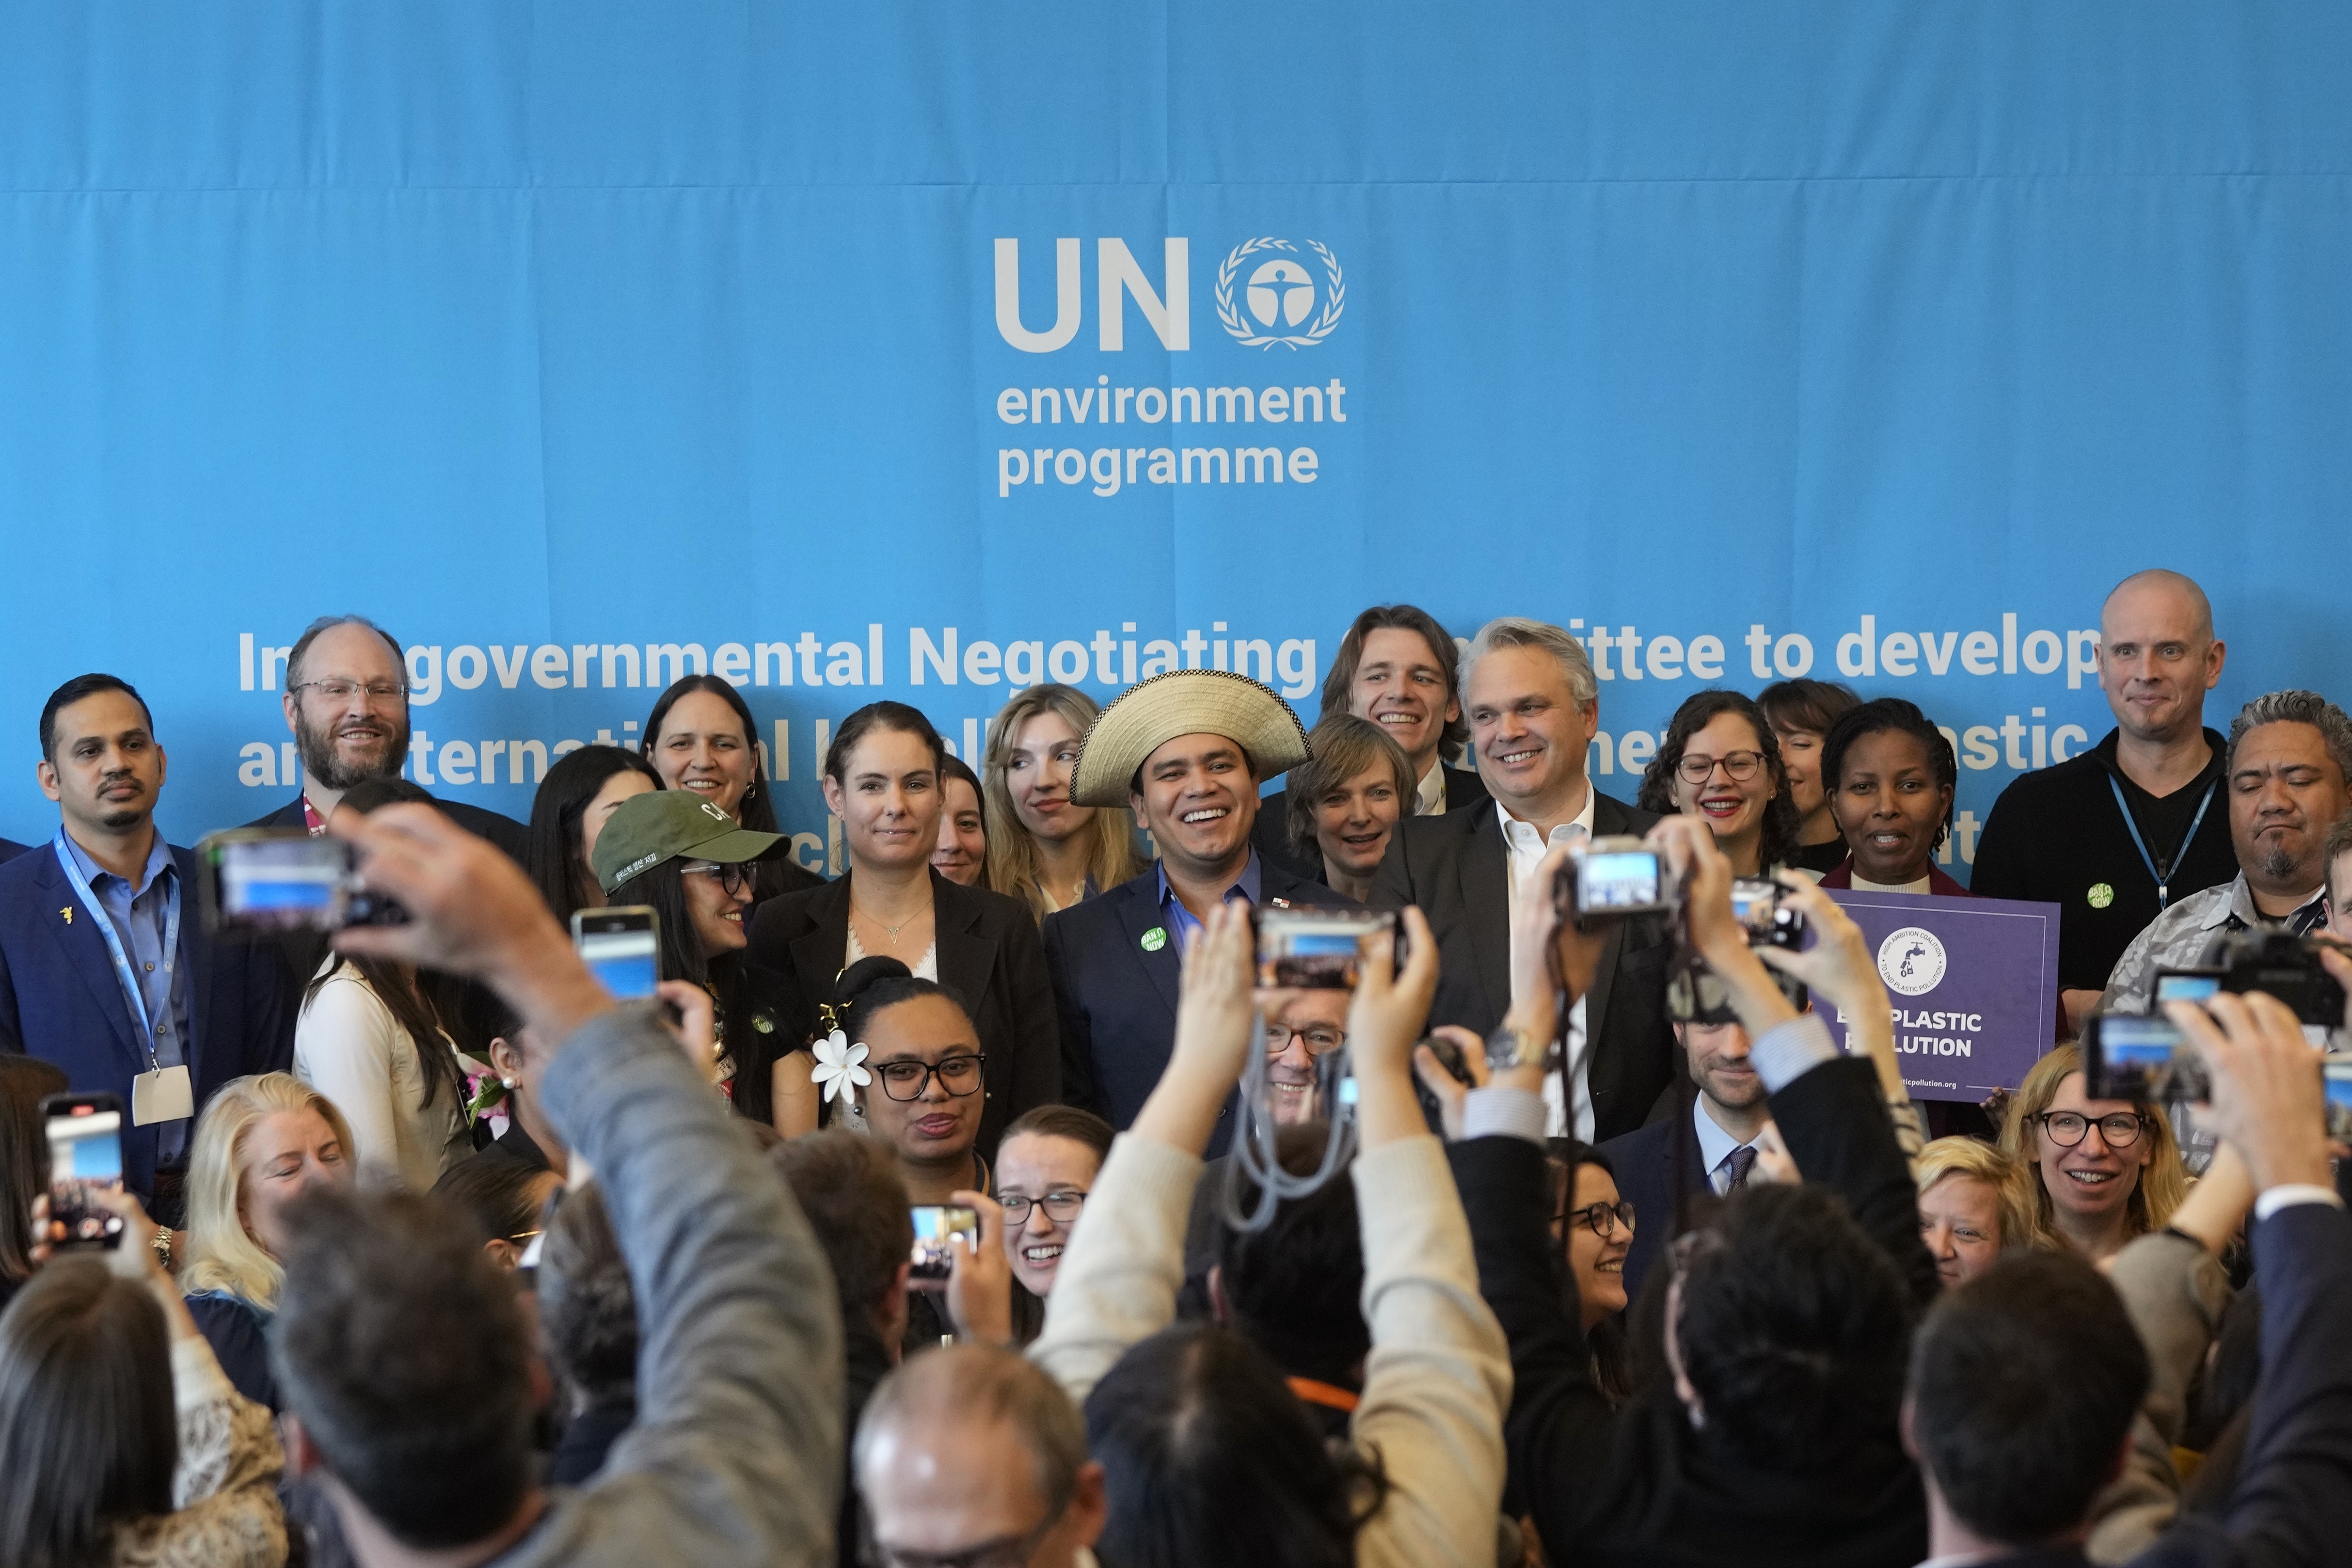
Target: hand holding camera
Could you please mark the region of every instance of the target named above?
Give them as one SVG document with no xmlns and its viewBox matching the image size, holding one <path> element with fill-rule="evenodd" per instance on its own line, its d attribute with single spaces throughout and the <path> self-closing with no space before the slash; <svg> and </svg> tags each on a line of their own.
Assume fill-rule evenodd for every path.
<svg viewBox="0 0 2352 1568">
<path fill-rule="evenodd" d="M 2256 991 L 2241 995 L 2222 993 L 2200 1004 L 2179 1001 L 2167 1003 L 2165 1012 L 2171 1023 L 2200 1049 L 2211 1080 L 2208 1118 L 2215 1131 L 2244 1157 L 2258 1191 L 2286 1184 L 2331 1184 L 2320 1056 L 2304 1037 L 2296 1012 L 2274 996 Z"/>
<path fill-rule="evenodd" d="M 1750 947 L 1749 929 L 1733 910 L 1731 866 L 1716 844 L 1711 828 L 1701 819 L 1678 816 L 1664 818 L 1652 828 L 1648 840 L 1661 854 L 1672 877 L 1682 888 L 1683 929 L 1687 946 L 1721 984 L 1730 1010 L 1753 1037 L 1796 1016 L 1796 1009 Z"/>
<path fill-rule="evenodd" d="M 1013 1342 L 1010 1264 L 1003 1241 L 1003 1208 L 983 1193 L 961 1189 L 952 1194 L 953 1206 L 938 1211 L 957 1215 L 954 1226 L 939 1247 L 944 1256 L 945 1276 L 931 1275 L 931 1288 L 942 1289 L 949 1316 L 961 1337 L 997 1345 Z M 925 1252 L 925 1242 L 919 1234 L 917 1254 Z M 967 1215 L 972 1222 L 968 1229 L 962 1222 Z"/>
</svg>

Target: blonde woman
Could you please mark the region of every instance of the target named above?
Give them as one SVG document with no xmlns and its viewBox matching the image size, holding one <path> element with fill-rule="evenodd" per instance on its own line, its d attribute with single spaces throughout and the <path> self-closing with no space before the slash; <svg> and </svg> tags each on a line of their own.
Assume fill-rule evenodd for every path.
<svg viewBox="0 0 2352 1568">
<path fill-rule="evenodd" d="M 2011 1105 L 2000 1146 L 2021 1167 L 2037 1227 L 2061 1246 L 2095 1263 L 2113 1256 L 2133 1238 L 2167 1227 L 2188 1190 L 2188 1178 L 2172 1130 L 2162 1108 L 2151 1102 L 2089 1100 L 2079 1050 L 2072 1043 L 2053 1048 L 2030 1069 Z"/>
<path fill-rule="evenodd" d="M 292 1201 L 318 1185 L 351 1184 L 354 1174 L 349 1128 L 332 1101 L 289 1073 L 272 1072 L 234 1079 L 216 1092 L 196 1122 L 187 1186 L 188 1230 L 179 1282 L 191 1314 L 237 1393 L 274 1412 L 279 1404 L 264 1337 L 282 1285 L 282 1215 Z"/>
<path fill-rule="evenodd" d="M 1123 807 L 1084 807 L 1073 803 L 1070 785 L 1081 743 L 1101 710 L 1087 695 L 1067 685 L 1045 684 L 1025 689 L 1010 700 L 994 721 L 982 768 L 990 831 L 986 849 L 986 887 L 1023 900 L 1040 922 L 1048 915 L 1128 880 L 1143 869 L 1131 814 Z"/>
<path fill-rule="evenodd" d="M 1987 1268 L 2006 1250 L 2051 1245 L 2041 1236 L 2022 1171 L 2000 1148 L 1969 1137 L 1948 1136 L 1928 1142 L 1921 1152 L 1916 1169 L 1921 1238 L 1937 1260 L 1939 1277 L 1948 1289 Z"/>
</svg>

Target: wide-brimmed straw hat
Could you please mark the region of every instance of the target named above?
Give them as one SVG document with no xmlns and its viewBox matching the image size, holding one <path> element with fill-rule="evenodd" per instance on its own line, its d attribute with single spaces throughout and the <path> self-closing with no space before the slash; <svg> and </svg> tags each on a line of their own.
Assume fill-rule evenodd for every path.
<svg viewBox="0 0 2352 1568">
<path fill-rule="evenodd" d="M 1192 669 L 1167 672 L 1142 681 L 1118 697 L 1093 721 L 1083 742 L 1071 788 L 1073 802 L 1085 806 L 1121 806 L 1129 804 L 1131 781 L 1150 754 L 1172 739 L 1199 732 L 1233 739 L 1248 755 L 1260 781 L 1307 762 L 1310 754 L 1306 731 L 1293 710 L 1269 687 L 1246 676 L 1228 671 Z"/>
</svg>

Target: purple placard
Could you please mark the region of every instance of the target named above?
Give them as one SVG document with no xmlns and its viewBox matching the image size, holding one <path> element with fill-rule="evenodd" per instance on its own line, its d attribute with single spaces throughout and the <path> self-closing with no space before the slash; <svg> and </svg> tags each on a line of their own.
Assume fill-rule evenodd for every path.
<svg viewBox="0 0 2352 1568">
<path fill-rule="evenodd" d="M 2053 1045 L 2060 911 L 2056 903 L 1829 889 L 1829 894 L 1861 928 L 1874 951 L 1894 1009 L 1897 1059 L 1914 1099 L 1979 1102 L 1997 1088 L 2016 1089 L 2027 1070 Z M 1847 1042 L 1842 1016 L 1830 1020 L 1842 1049 Z"/>
</svg>

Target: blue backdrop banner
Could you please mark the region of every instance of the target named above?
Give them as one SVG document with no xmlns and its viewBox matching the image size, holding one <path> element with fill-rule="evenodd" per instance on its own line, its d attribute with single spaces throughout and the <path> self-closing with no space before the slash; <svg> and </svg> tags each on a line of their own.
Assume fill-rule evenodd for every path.
<svg viewBox="0 0 2352 1568">
<path fill-rule="evenodd" d="M 1602 681 L 1597 782 L 1626 796 L 1674 706 L 1698 689 L 1803 673 L 1914 698 L 1955 735 L 1963 761 L 1955 875 L 2003 783 L 2095 741 L 2109 723 L 2090 672 L 2098 599 L 2125 571 L 2169 563 L 2210 589 L 2231 654 L 2213 712 L 2286 683 L 2352 690 L 2333 601 L 2352 449 L 2352 10 L 2336 4 L 2032 3 L 1130 4 L 214 4 L 123 3 L 0 10 L 0 624 L 10 675 L 0 726 L 26 770 L 0 800 L 0 833 L 38 838 L 53 818 L 30 780 L 39 700 L 59 679 L 103 668 L 147 692 L 173 764 L 163 818 L 179 841 L 291 798 L 293 750 L 278 710 L 286 648 L 319 612 L 361 610 L 403 639 L 415 687 L 414 776 L 444 794 L 521 815 L 546 762 L 572 742 L 633 739 L 656 689 L 680 670 L 715 670 L 745 688 L 804 861 L 828 858 L 815 759 L 842 713 L 885 694 L 921 704 L 966 752 L 1012 689 L 1053 678 L 1108 696 L 1171 664 L 1236 668 L 1269 679 L 1306 710 L 1354 610 L 1411 598 L 1465 637 L 1493 614 L 1537 614 L 1589 637 Z"/>
</svg>

